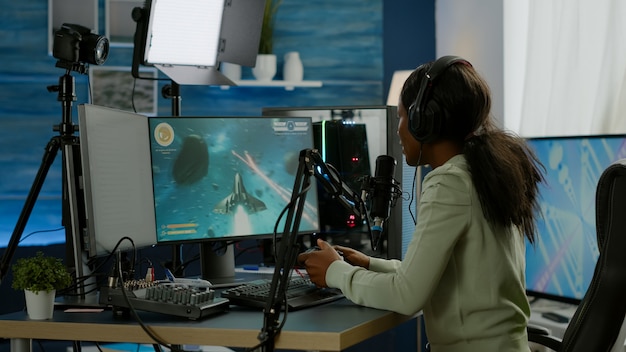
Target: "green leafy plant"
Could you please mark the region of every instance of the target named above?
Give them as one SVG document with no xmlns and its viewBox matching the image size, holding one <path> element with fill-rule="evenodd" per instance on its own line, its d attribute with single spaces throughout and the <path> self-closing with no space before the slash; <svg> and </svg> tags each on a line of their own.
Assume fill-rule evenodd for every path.
<svg viewBox="0 0 626 352">
<path fill-rule="evenodd" d="M 27 258 L 19 258 L 12 267 L 13 275 L 12 287 L 17 290 L 29 290 L 35 292 L 43 291 L 48 292 L 65 288 L 69 286 L 71 282 L 71 277 L 61 259 L 44 255 L 42 252 L 37 252 L 36 256 Z"/>
<path fill-rule="evenodd" d="M 258 54 L 273 54 L 273 40 L 275 17 L 282 0 L 266 0 L 262 25 L 259 48 Z"/>
</svg>

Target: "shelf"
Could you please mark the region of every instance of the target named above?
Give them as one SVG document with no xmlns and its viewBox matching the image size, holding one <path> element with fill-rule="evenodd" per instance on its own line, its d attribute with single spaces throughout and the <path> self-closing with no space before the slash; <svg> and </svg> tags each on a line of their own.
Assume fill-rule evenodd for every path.
<svg viewBox="0 0 626 352">
<path fill-rule="evenodd" d="M 298 82 L 279 80 L 266 81 L 250 80 L 240 80 L 238 81 L 234 81 L 238 87 L 282 87 L 286 90 L 290 91 L 295 89 L 296 87 L 317 88 L 322 87 L 322 81 L 298 81 Z M 225 90 L 230 88 L 231 86 L 224 85 L 220 87 Z"/>
</svg>

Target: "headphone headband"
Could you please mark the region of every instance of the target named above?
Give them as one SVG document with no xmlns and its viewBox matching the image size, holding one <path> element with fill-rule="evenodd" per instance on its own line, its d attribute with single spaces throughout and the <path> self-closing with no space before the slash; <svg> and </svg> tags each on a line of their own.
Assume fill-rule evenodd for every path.
<svg viewBox="0 0 626 352">
<path fill-rule="evenodd" d="M 458 63 L 462 63 L 471 67 L 471 63 L 459 56 L 443 56 L 435 61 L 422 79 L 415 101 L 409 108 L 408 114 L 409 116 L 409 130 L 415 139 L 426 144 L 440 136 L 445 118 L 445 110 L 440 107 L 436 101 L 430 99 L 431 92 L 434 84 L 439 76 L 449 67 Z"/>
</svg>

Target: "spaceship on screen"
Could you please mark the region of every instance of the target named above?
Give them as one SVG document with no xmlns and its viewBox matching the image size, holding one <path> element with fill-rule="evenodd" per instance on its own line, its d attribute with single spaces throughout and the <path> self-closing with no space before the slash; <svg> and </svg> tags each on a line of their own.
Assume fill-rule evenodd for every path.
<svg viewBox="0 0 626 352">
<path fill-rule="evenodd" d="M 232 193 L 217 204 L 214 208 L 214 212 L 225 214 L 231 213 L 235 210 L 236 206 L 240 205 L 245 209 L 248 214 L 251 214 L 267 209 L 265 203 L 247 192 L 244 186 L 242 177 L 239 173 L 235 173 L 234 182 Z"/>
</svg>

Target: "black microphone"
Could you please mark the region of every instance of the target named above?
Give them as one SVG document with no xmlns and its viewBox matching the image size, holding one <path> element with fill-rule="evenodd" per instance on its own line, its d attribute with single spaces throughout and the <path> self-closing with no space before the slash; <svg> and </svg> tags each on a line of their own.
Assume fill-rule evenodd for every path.
<svg viewBox="0 0 626 352">
<path fill-rule="evenodd" d="M 389 216 L 392 199 L 392 195 L 394 194 L 395 184 L 394 176 L 396 164 L 396 160 L 392 157 L 387 155 L 382 155 L 377 157 L 376 162 L 375 174 L 371 191 L 371 204 L 370 217 L 374 219 L 374 224 L 371 229 L 372 233 L 372 249 L 377 250 L 383 229 L 383 224 Z"/>
</svg>

